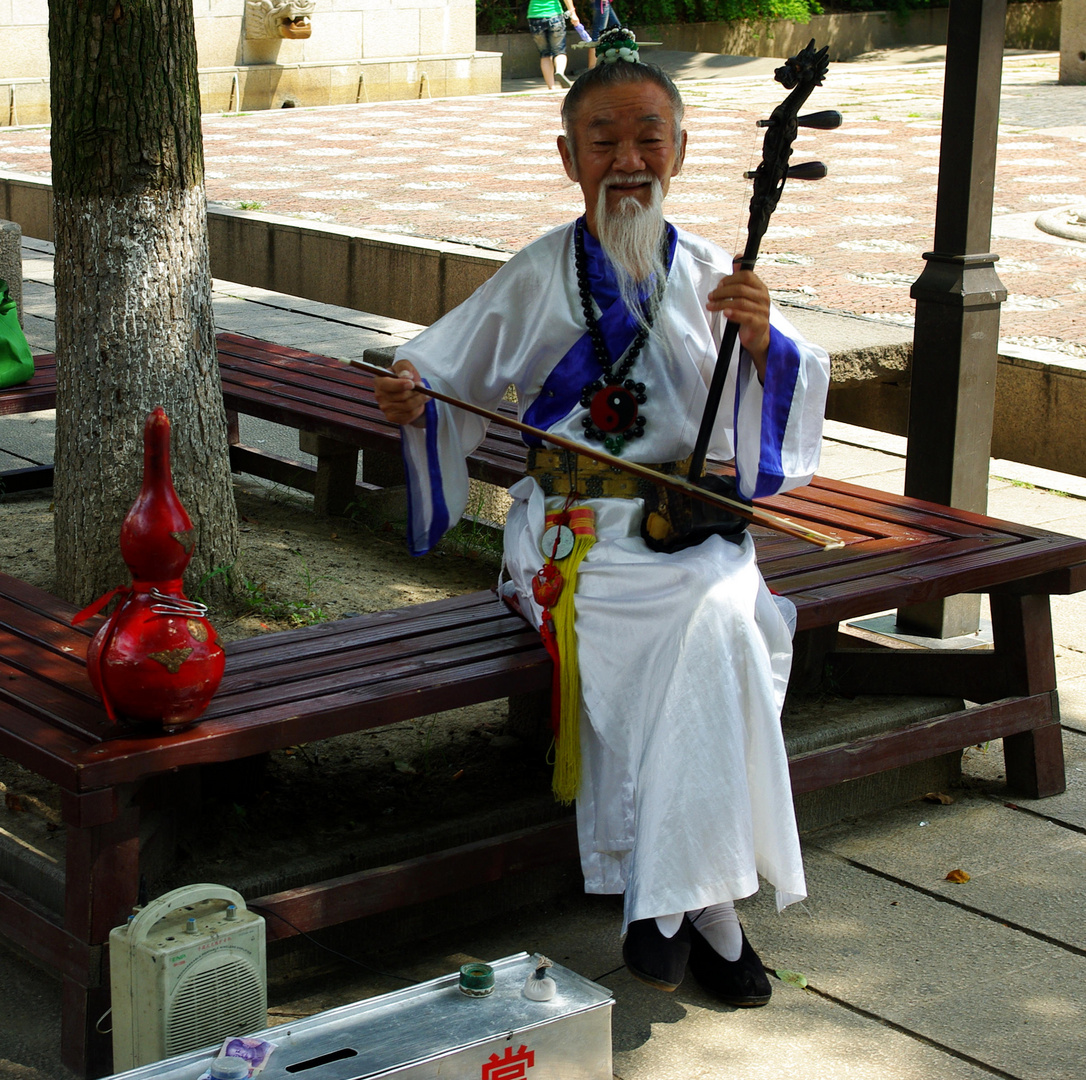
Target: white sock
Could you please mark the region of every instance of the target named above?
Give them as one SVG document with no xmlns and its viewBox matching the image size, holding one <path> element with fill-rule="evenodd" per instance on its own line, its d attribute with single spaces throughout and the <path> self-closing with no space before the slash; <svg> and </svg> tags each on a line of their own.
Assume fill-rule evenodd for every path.
<svg viewBox="0 0 1086 1080">
<path fill-rule="evenodd" d="M 738 960 L 742 950 L 742 931 L 733 902 L 727 902 L 706 907 L 699 912 L 687 912 L 692 923 L 720 956 L 730 962 Z"/>
<path fill-rule="evenodd" d="M 668 939 L 672 938 L 677 933 L 682 921 L 683 913 L 664 916 L 658 916 L 655 920 L 658 928 L 663 936 Z"/>
</svg>

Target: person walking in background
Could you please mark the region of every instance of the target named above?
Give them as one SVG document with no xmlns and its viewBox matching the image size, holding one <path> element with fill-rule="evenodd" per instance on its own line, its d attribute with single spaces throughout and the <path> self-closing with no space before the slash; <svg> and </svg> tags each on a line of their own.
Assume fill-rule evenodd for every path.
<svg viewBox="0 0 1086 1080">
<path fill-rule="evenodd" d="M 540 55 L 540 67 L 548 89 L 556 90 L 556 81 L 568 89 L 572 84 L 565 74 L 567 59 L 565 48 L 565 17 L 567 13 L 573 26 L 579 26 L 580 22 L 572 0 L 529 0 L 527 15 L 531 34 Z"/>
<path fill-rule="evenodd" d="M 598 42 L 605 31 L 622 27 L 621 23 L 609 0 L 591 0 L 592 22 L 592 42 Z M 593 68 L 596 64 L 596 48 L 590 48 L 588 54 L 588 68 Z"/>
</svg>

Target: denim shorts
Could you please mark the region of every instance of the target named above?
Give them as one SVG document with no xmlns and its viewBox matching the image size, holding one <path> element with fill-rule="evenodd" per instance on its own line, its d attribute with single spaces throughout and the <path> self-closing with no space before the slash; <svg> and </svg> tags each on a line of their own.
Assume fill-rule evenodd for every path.
<svg viewBox="0 0 1086 1080">
<path fill-rule="evenodd" d="M 611 28 L 619 28 L 621 24 L 610 2 L 604 8 L 598 0 L 592 0 L 592 41 L 598 41 L 602 33 Z"/>
<path fill-rule="evenodd" d="M 561 15 L 552 17 L 528 20 L 530 32 L 541 57 L 554 57 L 565 53 L 565 19 Z"/>
</svg>

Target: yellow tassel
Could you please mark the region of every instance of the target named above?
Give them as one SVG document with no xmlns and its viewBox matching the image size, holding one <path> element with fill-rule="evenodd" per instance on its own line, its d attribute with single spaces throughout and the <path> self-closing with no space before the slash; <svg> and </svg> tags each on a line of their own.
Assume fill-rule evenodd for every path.
<svg viewBox="0 0 1086 1080">
<path fill-rule="evenodd" d="M 552 789 L 556 800 L 566 805 L 572 802 L 579 791 L 581 772 L 579 729 L 580 723 L 580 680 L 575 627 L 575 593 L 579 564 L 596 541 L 593 511 L 587 507 L 576 507 L 569 511 L 569 526 L 574 534 L 574 546 L 569 555 L 557 562 L 564 581 L 561 594 L 551 609 L 557 639 L 560 661 L 561 712 L 556 747 Z M 556 513 L 547 517 L 547 527 L 556 524 L 560 515 Z"/>
</svg>

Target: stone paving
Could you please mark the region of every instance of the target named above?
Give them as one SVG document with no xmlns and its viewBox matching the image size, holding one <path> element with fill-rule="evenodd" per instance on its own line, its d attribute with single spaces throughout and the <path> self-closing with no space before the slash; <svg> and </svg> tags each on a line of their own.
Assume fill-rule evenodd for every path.
<svg viewBox="0 0 1086 1080">
<path fill-rule="evenodd" d="M 211 201 L 280 214 L 513 251 L 581 210 L 578 190 L 564 177 L 553 142 L 560 131 L 560 94 L 529 90 L 513 94 L 206 116 L 203 121 L 208 195 Z M 831 173 L 822 183 L 790 182 L 761 248 L 760 271 L 778 299 L 909 324 L 913 313 L 908 289 L 922 268 L 921 254 L 932 247 L 944 63 L 928 60 L 913 64 L 837 63 L 808 103 L 811 109 L 840 108 L 846 123 L 836 132 L 800 132 L 793 160 L 824 159 Z M 1058 54 L 1013 52 L 1005 57 L 993 232 L 999 273 L 1010 295 L 1002 310 L 1002 339 L 1086 357 L 1086 247 L 1039 231 L 1032 224 L 1038 213 L 1086 202 L 1086 88 L 1057 86 Z M 674 181 L 667 203 L 669 219 L 735 250 L 741 246 L 751 185 L 741 175 L 758 161 L 761 134 L 753 125 L 781 100 L 782 89 L 766 74 L 684 81 L 690 147 L 683 175 Z M 48 175 L 48 131 L 44 129 L 0 129 L 0 169 Z"/>
</svg>

